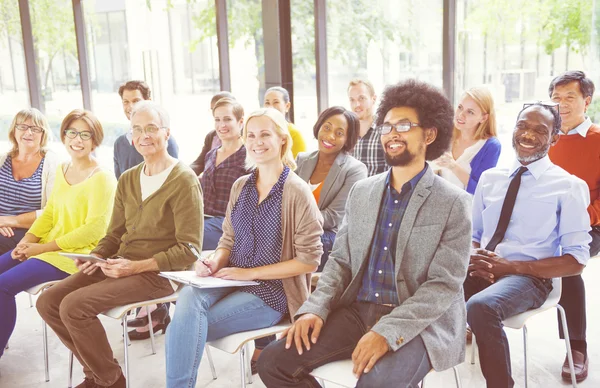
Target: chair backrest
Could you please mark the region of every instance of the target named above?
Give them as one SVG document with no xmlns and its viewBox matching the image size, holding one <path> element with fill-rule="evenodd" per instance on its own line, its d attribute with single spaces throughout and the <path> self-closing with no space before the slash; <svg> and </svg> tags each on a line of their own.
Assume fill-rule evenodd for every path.
<svg viewBox="0 0 600 388">
<path fill-rule="evenodd" d="M 317 379 L 320 379 L 347 388 L 354 388 L 358 381 L 352 372 L 353 370 L 353 365 L 352 360 L 348 359 L 339 361 L 331 362 L 313 370 L 310 374 Z"/>
</svg>

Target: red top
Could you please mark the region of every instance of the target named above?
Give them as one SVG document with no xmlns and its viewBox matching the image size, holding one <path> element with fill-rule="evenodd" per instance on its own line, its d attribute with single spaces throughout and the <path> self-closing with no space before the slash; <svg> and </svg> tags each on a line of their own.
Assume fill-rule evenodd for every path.
<svg viewBox="0 0 600 388">
<path fill-rule="evenodd" d="M 592 226 L 600 225 L 600 125 L 592 124 L 587 133 L 586 138 L 579 134 L 567 135 L 561 135 L 558 142 L 550 148 L 549 155 L 552 162 L 557 165 L 586 182 L 590 190 L 590 199 L 591 203 L 588 209 Z"/>
</svg>

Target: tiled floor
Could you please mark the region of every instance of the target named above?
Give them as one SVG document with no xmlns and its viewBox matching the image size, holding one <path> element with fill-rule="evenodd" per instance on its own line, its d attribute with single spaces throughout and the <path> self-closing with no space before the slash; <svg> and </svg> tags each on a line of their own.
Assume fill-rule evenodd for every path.
<svg viewBox="0 0 600 388">
<path fill-rule="evenodd" d="M 26 295 L 18 295 L 18 319 L 17 326 L 10 342 L 10 348 L 0 360 L 0 388 L 63 388 L 67 386 L 67 374 L 68 364 L 67 351 L 51 331 L 49 337 L 50 371 L 50 382 L 44 382 L 41 320 L 34 307 L 30 309 Z M 529 350 L 530 387 L 556 387 L 569 386 L 560 379 L 559 371 L 565 355 L 564 343 L 558 340 L 556 318 L 554 311 L 539 315 L 529 322 Z M 590 362 L 590 371 L 588 379 L 579 386 L 583 388 L 595 388 L 600 386 L 600 304 L 598 300 L 600 293 L 600 258 L 593 258 L 584 272 L 587 290 L 588 320 L 588 342 Z M 157 388 L 165 386 L 164 335 L 158 335 L 157 340 L 158 353 L 151 356 L 150 341 L 136 342 L 130 348 L 130 357 L 132 388 Z M 208 364 L 205 360 L 201 363 L 197 387 L 226 388 L 239 386 L 239 365 L 237 357 L 214 350 L 213 355 L 217 365 L 218 380 L 212 380 Z M 511 345 L 513 365 L 513 373 L 518 387 L 523 387 L 523 353 L 521 332 L 507 330 Z M 459 366 L 463 388 L 476 388 L 485 386 L 478 364 L 472 365 L 465 363 Z M 118 361 L 123 362 L 123 343 L 121 338 L 119 322 L 107 319 L 103 319 Z M 427 387 L 455 387 L 451 370 L 441 373 L 435 373 L 427 378 Z M 79 383 L 82 379 L 81 368 L 76 365 L 74 383 Z M 258 388 L 265 386 L 256 378 L 253 387 Z"/>
</svg>

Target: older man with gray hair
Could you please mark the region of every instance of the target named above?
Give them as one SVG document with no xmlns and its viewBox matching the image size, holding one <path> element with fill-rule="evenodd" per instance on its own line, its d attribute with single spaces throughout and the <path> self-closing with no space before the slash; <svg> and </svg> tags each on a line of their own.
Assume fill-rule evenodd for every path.
<svg viewBox="0 0 600 388">
<path fill-rule="evenodd" d="M 189 248 L 190 244 L 201 251 L 203 228 L 203 206 L 201 188 L 198 180 L 192 169 L 168 155 L 167 148 L 170 131 L 168 114 L 162 107 L 150 101 L 137 103 L 131 116 L 131 129 L 135 148 L 144 158 L 144 162 L 124 173 L 119 179 L 111 221 L 107 233 L 91 254 L 101 258 L 107 258 L 107 262 L 95 264 L 88 261 L 75 260 L 80 271 L 51 288 L 38 299 L 37 308 L 43 318 L 84 367 L 85 380 L 76 387 L 126 387 L 126 382 L 119 365 L 115 359 L 103 327 L 97 316 L 101 312 L 123 305 L 167 296 L 175 291 L 168 280 L 158 276 L 157 271 L 176 271 L 185 269 L 196 260 Z"/>
</svg>

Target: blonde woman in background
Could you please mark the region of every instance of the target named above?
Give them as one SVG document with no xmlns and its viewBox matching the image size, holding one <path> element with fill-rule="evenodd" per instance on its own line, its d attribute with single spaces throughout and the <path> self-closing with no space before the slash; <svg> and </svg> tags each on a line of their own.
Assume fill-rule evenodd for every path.
<svg viewBox="0 0 600 388">
<path fill-rule="evenodd" d="M 310 190 L 304 181 L 293 172 L 296 167 L 290 148 L 291 139 L 284 116 L 273 108 L 257 110 L 248 117 L 243 134 L 247 154 L 246 167 L 254 170 L 251 174 L 239 178 L 233 185 L 223 225 L 223 234 L 213 258 L 195 263 L 197 276 L 212 276 L 233 280 L 255 280 L 258 284 L 253 286 L 203 289 L 186 286 L 181 290 L 172 324 L 167 331 L 166 352 L 167 388 L 196 386 L 198 369 L 206 342 L 218 339 L 234 333 L 273 326 L 289 315 L 293 316 L 309 295 L 309 280 L 307 275 L 318 267 L 323 250 L 321 240 L 323 219 Z"/>
<path fill-rule="evenodd" d="M 496 166 L 501 152 L 501 144 L 497 138 L 496 121 L 496 115 L 492 96 L 488 89 L 481 87 L 474 87 L 464 92 L 455 112 L 453 140 L 450 153 L 449 151 L 433 162 L 440 168 L 439 174 L 450 182 L 472 194 L 473 194 L 482 173 L 486 170 Z"/>
<path fill-rule="evenodd" d="M 8 135 L 12 148 L 7 154 L 0 154 L 0 255 L 12 250 L 23 237 L 36 218 L 40 216 L 47 202 L 53 187 L 57 163 L 57 156 L 45 148 L 51 133 L 50 128 L 44 115 L 38 110 L 34 108 L 20 110 L 14 118 L 10 126 Z"/>
</svg>

